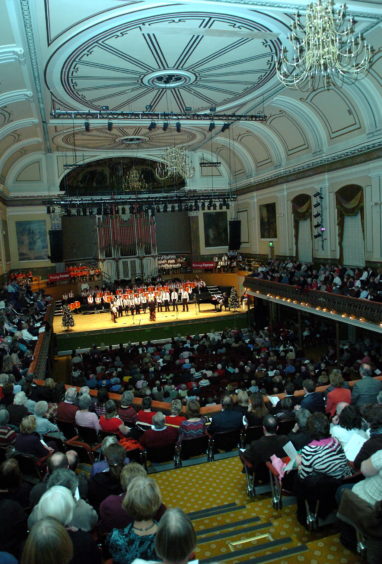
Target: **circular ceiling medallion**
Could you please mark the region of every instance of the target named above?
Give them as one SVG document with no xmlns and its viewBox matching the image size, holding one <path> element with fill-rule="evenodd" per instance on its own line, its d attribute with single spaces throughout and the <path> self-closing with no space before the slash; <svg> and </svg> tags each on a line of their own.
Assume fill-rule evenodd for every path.
<svg viewBox="0 0 382 564">
<path fill-rule="evenodd" d="M 138 144 L 147 142 L 149 140 L 147 137 L 139 136 L 124 136 L 126 137 L 121 137 L 116 139 L 117 142 L 120 142 L 126 144 Z"/>
<path fill-rule="evenodd" d="M 165 69 L 163 70 L 155 71 L 148 74 L 142 78 L 142 83 L 148 86 L 156 88 L 163 88 L 165 89 L 178 88 L 195 82 L 196 78 L 195 74 L 184 70 L 174 69 Z"/>
<path fill-rule="evenodd" d="M 106 105 L 112 110 L 143 112 L 149 105 L 153 112 L 183 111 L 189 107 L 195 112 L 204 112 L 215 106 L 220 111 L 229 109 L 254 99 L 275 75 L 275 63 L 280 47 L 277 35 L 266 25 L 250 14 L 246 17 L 232 13 L 220 13 L 196 10 L 190 7 L 176 12 L 162 13 L 127 21 L 123 18 L 113 20 L 109 29 L 103 29 L 89 37 L 86 33 L 74 37 L 55 53 L 50 60 L 46 73 L 48 87 L 53 93 L 58 103 L 97 110 Z M 61 92 L 56 88 L 61 84 Z"/>
</svg>

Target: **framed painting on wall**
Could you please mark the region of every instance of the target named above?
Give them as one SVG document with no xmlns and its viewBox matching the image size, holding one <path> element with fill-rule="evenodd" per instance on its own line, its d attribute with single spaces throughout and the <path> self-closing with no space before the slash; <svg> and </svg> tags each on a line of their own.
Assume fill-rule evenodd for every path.
<svg viewBox="0 0 382 564">
<path fill-rule="evenodd" d="M 277 238 L 276 210 L 276 203 L 270 203 L 268 204 L 263 204 L 259 206 L 260 224 L 260 237 L 263 239 L 273 239 Z"/>
<path fill-rule="evenodd" d="M 207 212 L 203 214 L 204 225 L 204 229 L 205 247 L 220 247 L 228 245 L 228 237 L 227 216 L 227 212 Z"/>
<path fill-rule="evenodd" d="M 15 221 L 18 255 L 19 261 L 25 261 L 48 260 L 48 244 L 46 226 L 46 222 L 43 220 L 30 220 L 26 221 Z"/>
</svg>

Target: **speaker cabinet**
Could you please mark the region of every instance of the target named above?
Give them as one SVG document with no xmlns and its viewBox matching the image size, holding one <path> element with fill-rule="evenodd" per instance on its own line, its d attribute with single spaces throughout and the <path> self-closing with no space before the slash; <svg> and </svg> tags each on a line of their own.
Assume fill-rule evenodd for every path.
<svg viewBox="0 0 382 564">
<path fill-rule="evenodd" d="M 56 263 L 63 262 L 63 230 L 49 230 L 50 252 L 50 258 L 51 262 Z"/>
<path fill-rule="evenodd" d="M 241 241 L 241 221 L 239 220 L 233 220 L 229 221 L 229 250 L 238 250 L 240 249 Z"/>
</svg>

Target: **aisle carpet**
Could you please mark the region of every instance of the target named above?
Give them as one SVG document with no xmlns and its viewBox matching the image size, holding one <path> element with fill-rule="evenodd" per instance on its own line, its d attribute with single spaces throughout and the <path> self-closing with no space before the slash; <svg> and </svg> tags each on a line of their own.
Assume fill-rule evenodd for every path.
<svg viewBox="0 0 382 564">
<path fill-rule="evenodd" d="M 255 563 L 268 562 L 278 562 L 284 564 L 296 564 L 303 563 L 318 564 L 334 562 L 341 564 L 352 564 L 360 561 L 358 557 L 347 550 L 340 544 L 334 527 L 328 527 L 313 533 L 306 531 L 295 518 L 296 508 L 294 504 L 277 511 L 273 509 L 269 494 L 260 495 L 253 499 L 247 496 L 245 478 L 241 471 L 241 463 L 237 456 L 227 459 L 159 473 L 153 475 L 160 487 L 164 503 L 169 507 L 180 507 L 190 515 L 198 534 L 198 546 L 196 554 L 202 563 L 215 562 L 251 562 Z"/>
</svg>

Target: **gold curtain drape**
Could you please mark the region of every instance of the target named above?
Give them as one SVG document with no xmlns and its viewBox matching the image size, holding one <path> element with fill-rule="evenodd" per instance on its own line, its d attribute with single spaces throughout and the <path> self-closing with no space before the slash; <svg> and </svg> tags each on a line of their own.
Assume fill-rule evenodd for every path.
<svg viewBox="0 0 382 564">
<path fill-rule="evenodd" d="M 307 219 L 311 218 L 312 204 L 311 196 L 307 194 L 300 194 L 292 199 L 292 208 L 293 222 L 295 243 L 296 253 L 296 259 L 299 255 L 298 243 L 299 229 L 299 222 Z"/>
<path fill-rule="evenodd" d="M 338 238 L 340 253 L 340 263 L 343 263 L 343 246 L 344 224 L 346 216 L 354 216 L 360 213 L 361 215 L 361 223 L 363 232 L 364 234 L 364 201 L 363 188 L 358 185 L 348 185 L 339 189 L 336 193 L 337 222 L 338 232 Z"/>
</svg>

